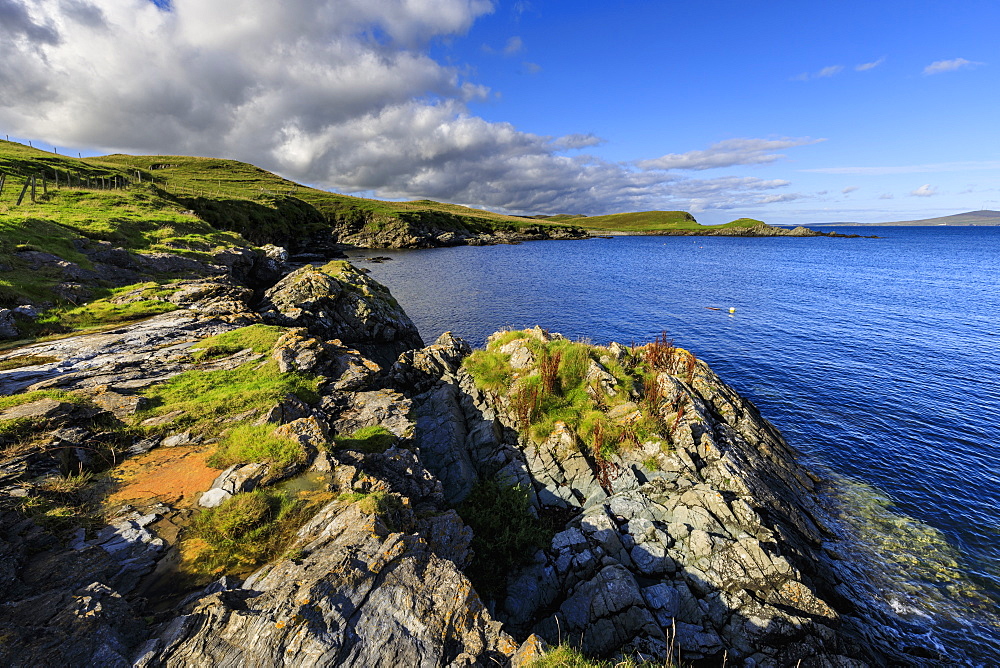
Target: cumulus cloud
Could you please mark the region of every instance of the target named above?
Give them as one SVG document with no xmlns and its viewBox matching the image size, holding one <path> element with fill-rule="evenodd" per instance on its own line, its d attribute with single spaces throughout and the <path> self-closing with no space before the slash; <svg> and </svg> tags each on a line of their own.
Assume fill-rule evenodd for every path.
<svg viewBox="0 0 1000 668">
<path fill-rule="evenodd" d="M 705 150 L 696 150 L 681 154 L 670 154 L 654 159 L 636 161 L 637 166 L 645 170 L 702 170 L 743 165 L 771 163 L 785 156 L 774 151 L 816 143 L 824 140 L 805 138 L 783 138 L 770 140 L 758 139 L 731 139 L 715 143 Z"/>
<path fill-rule="evenodd" d="M 875 61 L 861 64 L 857 65 L 854 69 L 857 71 L 867 71 L 875 68 L 879 66 L 885 62 L 886 57 L 882 57 Z"/>
<path fill-rule="evenodd" d="M 725 208 L 754 205 L 788 182 L 749 178 L 690 179 L 665 171 L 766 163 L 782 157 L 774 151 L 812 143 L 811 139 L 736 139 L 700 151 L 664 156 L 645 167 L 568 154 L 600 143 L 593 135 L 541 136 L 470 114 L 468 102 L 490 95 L 487 89 L 464 80 L 461 69 L 436 62 L 428 53 L 432 40 L 465 33 L 476 20 L 496 9 L 492 0 L 238 0 L 226 4 L 201 0 L 0 0 L 0 123 L 11 135 L 37 137 L 51 144 L 140 153 L 173 153 L 233 157 L 260 165 L 294 179 L 348 193 L 367 193 L 386 198 L 431 198 L 519 213 L 573 212 L 589 213 L 656 208 Z"/>
<path fill-rule="evenodd" d="M 932 196 L 937 194 L 937 188 L 929 184 L 925 184 L 910 193 L 911 196 L 928 197 Z"/>
<path fill-rule="evenodd" d="M 923 75 L 930 75 L 958 70 L 959 69 L 978 66 L 984 63 L 970 61 L 963 58 L 956 58 L 956 59 L 936 61 L 925 67 L 923 71 Z"/>
<path fill-rule="evenodd" d="M 857 186 L 848 186 L 844 188 L 841 190 L 842 194 L 848 194 L 852 192 L 856 191 L 860 188 Z"/>
</svg>

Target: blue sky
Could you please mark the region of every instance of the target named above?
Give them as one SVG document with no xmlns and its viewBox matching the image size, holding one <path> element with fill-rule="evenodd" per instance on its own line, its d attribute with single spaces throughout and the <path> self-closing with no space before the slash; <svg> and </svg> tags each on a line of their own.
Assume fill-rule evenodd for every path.
<svg viewBox="0 0 1000 668">
<path fill-rule="evenodd" d="M 295 179 L 342 192 L 389 198 L 432 198 L 516 213 L 606 213 L 625 210 L 686 209 L 710 225 L 746 215 L 781 224 L 841 221 L 878 222 L 942 215 L 981 208 L 1000 209 L 1000 138 L 997 131 L 1000 2 L 704 2 L 418 0 L 238 0 L 225 3 L 185 0 L 155 6 L 147 0 L 0 0 L 0 59 L 13 65 L 0 73 L 0 133 L 92 154 L 113 151 L 196 154 L 242 158 Z"/>
</svg>

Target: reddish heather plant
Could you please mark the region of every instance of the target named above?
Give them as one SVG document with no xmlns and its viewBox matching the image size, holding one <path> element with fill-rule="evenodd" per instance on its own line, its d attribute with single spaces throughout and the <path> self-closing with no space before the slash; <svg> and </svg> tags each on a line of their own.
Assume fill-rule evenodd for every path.
<svg viewBox="0 0 1000 668">
<path fill-rule="evenodd" d="M 667 338 L 665 330 L 651 343 L 646 345 L 644 351 L 644 359 L 653 371 L 671 371 L 672 369 L 675 348 L 672 340 Z"/>
<path fill-rule="evenodd" d="M 559 364 L 561 359 L 561 352 L 550 353 L 546 350 L 540 358 L 538 366 L 544 391 L 549 394 L 555 394 L 557 389 Z"/>
<path fill-rule="evenodd" d="M 523 386 L 516 392 L 512 394 L 511 399 L 520 428 L 526 431 L 537 414 L 539 405 L 539 388 L 535 386 Z"/>
</svg>

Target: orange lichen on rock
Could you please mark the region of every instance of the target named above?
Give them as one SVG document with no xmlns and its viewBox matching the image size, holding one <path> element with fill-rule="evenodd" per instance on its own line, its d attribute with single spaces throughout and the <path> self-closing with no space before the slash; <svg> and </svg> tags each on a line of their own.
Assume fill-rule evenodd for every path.
<svg viewBox="0 0 1000 668">
<path fill-rule="evenodd" d="M 107 499 L 111 505 L 142 500 L 155 500 L 174 505 L 194 507 L 201 494 L 210 488 L 220 471 L 208 466 L 206 460 L 211 453 L 211 449 L 203 446 L 189 446 L 190 447 L 159 448 L 139 457 L 126 461 L 115 469 L 112 474 L 118 482 L 118 489 Z"/>
</svg>

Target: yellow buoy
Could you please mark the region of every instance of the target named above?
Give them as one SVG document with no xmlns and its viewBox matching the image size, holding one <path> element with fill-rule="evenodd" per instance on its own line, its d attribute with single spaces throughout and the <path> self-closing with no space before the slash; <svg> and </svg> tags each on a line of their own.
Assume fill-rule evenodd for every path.
<svg viewBox="0 0 1000 668">
<path fill-rule="evenodd" d="M 735 307 L 730 307 L 729 309 L 729 313 L 735 313 L 736 309 Z"/>
</svg>

